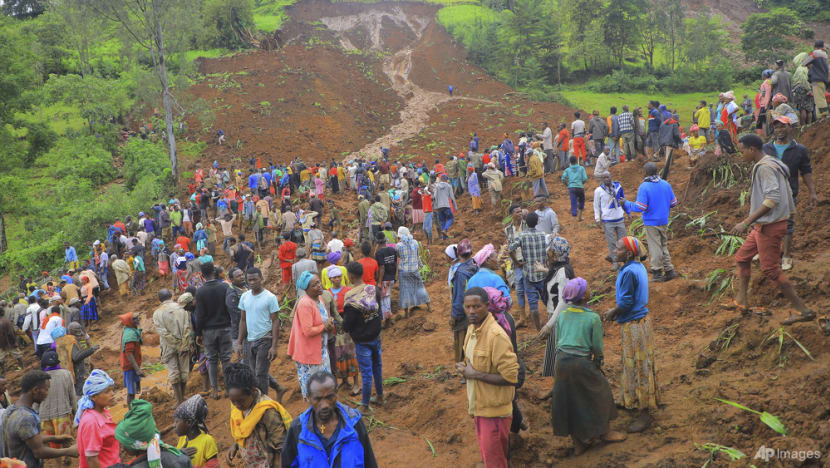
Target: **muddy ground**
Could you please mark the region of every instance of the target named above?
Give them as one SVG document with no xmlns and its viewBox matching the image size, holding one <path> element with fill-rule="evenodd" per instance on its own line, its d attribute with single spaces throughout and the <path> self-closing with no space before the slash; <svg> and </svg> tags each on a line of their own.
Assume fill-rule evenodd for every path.
<svg viewBox="0 0 830 468">
<path fill-rule="evenodd" d="M 552 379 L 540 377 L 544 346 L 530 329 L 519 329 L 520 353 L 530 372 L 518 400 L 531 428 L 512 441 L 512 466 L 639 466 L 666 467 L 703 465 L 710 456 L 695 446 L 709 442 L 738 448 L 750 457 L 730 466 L 799 466 L 796 462 L 751 460 L 759 447 L 830 452 L 830 340 L 812 323 L 794 325 L 779 348 L 777 323 L 788 315 L 788 306 L 772 285 L 753 271 L 752 303 L 769 307 L 772 317 L 743 317 L 720 306 L 731 297 L 732 258 L 714 255 L 720 241 L 710 235 L 739 221 L 749 209 L 738 201 L 749 183 L 744 176 L 721 185 L 712 172 L 727 164 L 740 174 L 743 165 L 708 154 L 693 172 L 681 156 L 669 176 L 681 205 L 673 210 L 670 250 L 682 279 L 651 285 L 649 309 L 655 324 L 658 377 L 663 399 L 654 426 L 622 443 L 597 447 L 575 458 L 570 440 L 552 435 L 549 402 L 538 398 L 552 387 Z M 527 101 L 464 60 L 464 53 L 432 19 L 435 8 L 424 4 L 365 5 L 303 2 L 290 10 L 296 22 L 286 26 L 288 46 L 276 52 L 252 52 L 201 63 L 205 79 L 189 91 L 213 104 L 218 126 L 226 131 L 228 145 L 220 146 L 195 130 L 188 137 L 210 142 L 200 160 L 187 162 L 186 171 L 217 160 L 224 165 L 246 166 L 251 155 L 279 163 L 298 156 L 309 162 L 337 159 L 389 145 L 393 158 L 427 162 L 466 150 L 471 132 L 478 132 L 484 148 L 501 141 L 503 133 L 540 127 L 541 121 L 570 120 L 573 110 L 557 104 Z M 465 389 L 453 372 L 446 264 L 441 243 L 429 247 L 434 277 L 428 284 L 433 312 L 418 310 L 412 318 L 398 320 L 383 333 L 384 378 L 399 377 L 405 381 L 386 388 L 387 403 L 369 418 L 373 446 L 381 466 L 475 466 L 480 460 L 472 421 L 467 414 Z M 830 215 L 829 161 L 830 123 L 824 122 L 808 129 L 799 139 L 810 147 L 820 203 L 808 208 L 805 195 L 799 200 L 793 281 L 798 291 L 820 315 L 829 308 L 830 279 L 827 220 Z M 553 204 L 572 248 L 571 257 L 576 273 L 588 280 L 595 310 L 602 312 L 613 306 L 614 272 L 602 258 L 607 254 L 602 232 L 592 221 L 593 180 L 586 184 L 586 220 L 580 223 L 570 217 L 567 191 L 555 175 L 546 177 Z M 144 313 L 146 363 L 158 362 L 158 350 L 150 319 L 162 281 L 151 282 L 144 296 L 127 300 L 105 294 L 102 319 L 92 339 L 104 347 L 91 360 L 121 382 L 117 362 L 120 328 L 115 315 L 133 309 Z M 473 217 L 468 196 L 461 196 L 459 215 L 450 232 L 453 242 L 469 236 L 476 250 L 487 243 L 503 244 L 502 214 L 485 199 L 485 213 Z M 174 405 L 163 368 L 145 379 L 143 397 L 152 401 L 159 428 L 171 425 Z M 280 355 L 271 367 L 272 375 L 292 389 L 285 397 L 285 405 L 295 416 L 307 407 L 300 396 L 293 363 L 284 356 L 289 324 L 284 324 Z M 620 368 L 619 326 L 605 324 L 606 373 L 617 397 Z M 211 401 L 208 426 L 224 453 L 232 443 L 228 429 L 229 401 Z M 721 397 L 780 417 L 790 432 L 781 437 L 752 415 L 715 401 Z M 642 176 L 641 161 L 620 164 L 611 170 L 633 200 Z M 332 196 L 348 224 L 356 214 L 355 197 L 350 194 Z M 523 179 L 507 179 L 505 194 L 517 201 L 527 201 Z M 722 297 L 707 288 L 707 280 L 719 268 L 724 270 L 713 285 L 725 284 Z M 611 427 L 623 429 L 631 417 L 623 411 Z M 191 375 L 188 391 L 200 390 L 199 375 Z M 703 230 L 689 222 L 710 212 Z M 120 389 L 115 418 L 122 416 L 124 392 Z M 710 466 L 729 466 L 724 455 L 717 455 Z M 451 100 L 445 90 L 450 82 L 459 90 Z M 339 394 L 345 403 L 357 403 L 345 390 Z M 821 460 L 809 466 L 828 466 L 826 454 Z M 267 262 L 273 252 L 268 248 L 261 255 Z M 795 344 L 795 339 L 809 351 L 812 359 Z M 267 286 L 277 291 L 273 278 Z"/>
</svg>

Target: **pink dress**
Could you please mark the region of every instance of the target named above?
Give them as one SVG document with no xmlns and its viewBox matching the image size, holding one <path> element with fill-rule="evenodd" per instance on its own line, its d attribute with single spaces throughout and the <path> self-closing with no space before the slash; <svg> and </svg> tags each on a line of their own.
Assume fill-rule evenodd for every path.
<svg viewBox="0 0 830 468">
<path fill-rule="evenodd" d="M 322 179 L 319 178 L 315 178 L 316 191 L 316 195 L 318 198 L 322 198 L 324 194 L 324 190 L 325 184 Z"/>
</svg>

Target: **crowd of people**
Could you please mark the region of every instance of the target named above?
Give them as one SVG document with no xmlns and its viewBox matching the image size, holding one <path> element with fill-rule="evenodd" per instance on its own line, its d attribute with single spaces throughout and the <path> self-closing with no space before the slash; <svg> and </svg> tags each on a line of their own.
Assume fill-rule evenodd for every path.
<svg viewBox="0 0 830 468">
<path fill-rule="evenodd" d="M 555 435 L 572 437 L 576 455 L 597 443 L 623 441 L 627 436 L 609 427 L 618 410 L 603 368 L 603 320 L 621 327 L 620 405 L 634 414 L 627 432 L 641 432 L 650 426 L 661 399 L 655 360 L 654 331 L 648 305 L 650 282 L 669 282 L 679 276 L 669 254 L 668 227 L 671 210 L 679 203 L 667 178 L 675 149 L 684 148 L 691 165 L 710 148 L 730 155 L 738 150 L 751 164 L 750 215 L 731 230 L 737 235 L 752 229 L 736 255 L 738 288 L 732 307 L 750 314 L 748 290 L 752 258 L 758 256 L 763 274 L 776 284 L 797 311 L 783 325 L 816 319 L 783 272 L 791 269 L 795 203 L 801 177 L 813 204 L 817 199 L 808 150 L 793 139 L 793 126 L 827 114 L 822 88 L 828 74 L 823 42 L 817 41 L 815 51 L 795 57 L 796 73 L 792 80 L 783 63 L 765 72 L 758 99 L 738 104 L 732 91 L 721 94 L 716 108 L 701 101 L 687 135 L 679 125 L 679 116 L 654 100 L 643 108 L 612 107 L 606 119 L 595 110 L 586 123 L 578 111 L 569 125 L 561 122 L 556 133 L 543 121 L 541 133 L 521 133 L 516 143 L 505 133 L 501 142 L 482 151 L 478 134 L 472 134 L 467 151 L 431 165 L 394 160 L 385 147 L 376 155 L 339 162 L 273 164 L 251 157 L 248 169 L 213 165 L 195 172 L 182 202 L 176 196 L 107 226 L 106 238 L 89 243 L 85 258 L 67 241 L 59 274 L 43 271 L 40 279 L 20 276 L 18 297 L 0 304 L 0 372 L 23 365 L 24 350 L 37 354 L 41 369 L 24 374 L 18 401 L 0 397 L 0 453 L 36 467 L 45 459 L 77 457 L 79 466 L 220 466 L 219 448 L 207 429 L 208 407 L 204 397 L 229 400 L 232 407 L 228 425 L 235 443 L 225 455 L 228 462 L 239 457 L 246 466 L 377 466 L 363 417 L 384 404 L 382 330 L 419 309 L 433 310 L 424 280 L 432 276 L 427 248 L 440 240 L 448 265 L 449 326 L 456 369 L 463 382 L 484 466 L 508 466 L 509 434 L 528 429 L 516 393 L 528 377 L 517 346 L 517 329 L 531 325 L 546 346 L 541 377 L 553 377 L 551 419 Z M 556 173 L 568 192 L 575 225 L 583 223 L 589 165 L 594 165 L 593 214 L 607 246 L 605 259 L 616 272 L 615 306 L 601 315 L 589 309 L 588 281 L 577 275 L 570 261 L 571 245 L 550 202 L 549 175 Z M 142 295 L 149 281 L 157 282 L 158 307 L 150 314 L 137 310 L 117 315 L 121 325 L 120 364 L 129 412 L 115 425 L 108 411 L 117 384 L 103 369 L 90 369 L 89 359 L 100 347 L 91 342 L 113 296 Z M 178 407 L 175 412 L 176 447 L 164 444 L 142 392 L 144 324 L 159 336 L 160 356 Z M 472 240 L 451 234 L 462 197 L 468 196 L 474 216 L 485 211 L 498 221 L 508 216 L 502 233 L 489 232 L 491 242 L 474 249 Z M 627 199 L 614 165 L 644 157 L 643 179 L 633 200 Z M 296 369 L 297 383 L 278 382 L 269 372 L 282 342 Z M 503 194 L 509 180 L 527 180 L 534 201 L 522 204 Z M 295 387 L 310 407 L 295 418 L 280 404 L 289 388 Z M 625 221 L 640 213 L 646 242 L 628 234 Z M 190 372 L 198 370 L 203 392 L 187 397 Z M 339 390 L 361 398 L 355 409 L 339 401 Z M 281 325 L 290 325 L 289 337 L 281 337 Z M 135 458 L 124 464 L 120 448 Z M 488 208 L 482 198 L 484 189 L 490 194 Z"/>
</svg>

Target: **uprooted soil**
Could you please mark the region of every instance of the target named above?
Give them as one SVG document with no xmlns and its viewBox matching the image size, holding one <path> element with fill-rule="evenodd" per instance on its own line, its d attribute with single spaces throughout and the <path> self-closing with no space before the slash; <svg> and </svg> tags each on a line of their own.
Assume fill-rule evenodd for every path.
<svg viewBox="0 0 830 468">
<path fill-rule="evenodd" d="M 622 443 L 597 447 L 575 458 L 570 440 L 552 435 L 549 400 L 539 398 L 553 383 L 540 375 L 544 346 L 527 327 L 519 330 L 520 354 L 530 372 L 518 400 L 531 429 L 512 440 L 512 466 L 701 466 L 709 457 L 695 445 L 710 442 L 741 449 L 756 466 L 798 466 L 790 461 L 767 463 L 752 458 L 760 446 L 792 450 L 830 450 L 830 368 L 827 364 L 830 342 L 813 322 L 791 326 L 779 345 L 778 322 L 787 316 L 788 306 L 774 286 L 754 271 L 751 302 L 770 308 L 772 316 L 744 316 L 720 306 L 733 294 L 728 280 L 735 266 L 730 256 L 717 256 L 719 225 L 728 230 L 748 212 L 739 202 L 749 183 L 739 170 L 734 180 L 719 183 L 713 171 L 727 163 L 738 168 L 743 163 L 708 155 L 691 171 L 684 156 L 676 161 L 669 179 L 681 203 L 673 212 L 670 246 L 673 262 L 683 278 L 650 286 L 649 309 L 655 325 L 658 375 L 663 404 L 652 427 Z M 466 150 L 471 132 L 478 132 L 484 148 L 501 141 L 503 133 L 539 127 L 542 120 L 568 119 L 573 110 L 554 103 L 530 102 L 464 61 L 464 54 L 432 19 L 434 7 L 421 4 L 331 4 L 311 1 L 292 7 L 294 22 L 285 27 L 287 46 L 276 52 L 255 52 L 201 63 L 207 78 L 190 92 L 213 103 L 219 128 L 225 129 L 229 144 L 218 146 L 213 141 L 193 167 L 207 167 L 211 161 L 245 165 L 251 155 L 282 163 L 298 155 L 308 162 L 328 160 L 390 144 L 393 158 L 427 162 Z M 453 371 L 446 264 L 441 243 L 430 246 L 429 261 L 435 275 L 428 285 L 433 311 L 418 310 L 412 318 L 400 318 L 383 333 L 384 378 L 400 377 L 403 381 L 386 387 L 386 406 L 376 409 L 370 421 L 372 443 L 381 466 L 475 466 L 480 460 L 472 421 L 467 412 L 465 388 Z M 830 123 L 824 122 L 807 129 L 798 139 L 810 147 L 820 202 L 812 208 L 804 195 L 798 201 L 795 267 L 790 276 L 797 290 L 820 315 L 830 306 L 829 250 L 830 184 L 827 178 Z M 586 183 L 586 221 L 580 223 L 570 216 L 567 192 L 556 176 L 547 176 L 552 205 L 572 246 L 571 256 L 576 273 L 588 280 L 594 310 L 603 312 L 614 304 L 614 271 L 602 258 L 607 254 L 602 232 L 591 220 L 594 180 Z M 150 317 L 157 302 L 154 293 L 168 281 L 153 280 L 143 296 L 127 300 L 105 294 L 102 319 L 92 339 L 104 347 L 91 360 L 121 382 L 117 362 L 120 329 L 115 314 L 137 309 L 144 314 L 146 363 L 159 362 Z M 457 219 L 450 232 L 453 242 L 468 236 L 476 249 L 489 242 L 503 244 L 501 207 L 491 207 L 487 198 L 483 214 L 472 217 L 469 196 L 461 196 Z M 166 371 L 159 370 L 144 380 L 144 397 L 152 400 L 159 428 L 170 426 L 175 403 L 165 382 Z M 284 324 L 279 357 L 271 366 L 272 375 L 292 389 L 285 397 L 286 407 L 295 415 L 307 407 L 300 396 L 293 363 L 283 355 L 290 324 Z M 620 352 L 619 326 L 605 324 L 606 375 L 619 396 Z M 224 453 L 230 446 L 228 400 L 211 401 L 208 426 Z M 779 416 L 790 432 L 782 438 L 752 415 L 715 401 L 724 398 Z M 632 200 L 642 177 L 641 160 L 619 164 L 611 170 Z M 332 195 L 347 225 L 356 212 L 354 194 Z M 528 202 L 522 179 L 507 179 L 505 193 L 516 201 Z M 192 375 L 187 389 L 193 393 L 202 387 L 198 373 Z M 631 417 L 623 411 L 611 427 L 623 429 Z M 277 292 L 277 269 L 271 268 L 267 286 Z M 255 107 L 264 100 L 271 102 L 270 116 Z M 451 82 L 460 92 L 450 100 L 445 90 Z M 689 223 L 709 213 L 704 229 Z M 122 390 L 113 415 L 124 414 Z M 357 400 L 342 389 L 340 399 L 352 405 Z M 418 105 L 419 98 L 435 99 L 431 108 Z M 708 289 L 708 278 L 718 269 L 724 270 Z M 729 465 L 721 453 L 710 466 Z M 273 253 L 270 247 L 260 254 L 267 265 Z M 189 138 L 209 138 L 192 130 Z M 227 265 L 227 258 L 219 251 L 218 262 Z M 714 291 L 723 283 L 722 297 Z"/>
</svg>

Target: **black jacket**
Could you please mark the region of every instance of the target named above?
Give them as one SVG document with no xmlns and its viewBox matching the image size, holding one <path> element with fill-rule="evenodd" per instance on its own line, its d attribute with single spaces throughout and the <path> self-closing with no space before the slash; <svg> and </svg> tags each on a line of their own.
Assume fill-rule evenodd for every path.
<svg viewBox="0 0 830 468">
<path fill-rule="evenodd" d="M 793 198 L 797 196 L 799 188 L 799 184 L 798 180 L 799 174 L 803 175 L 812 173 L 811 161 L 806 147 L 797 143 L 795 140 L 791 140 L 789 145 L 784 151 L 783 156 L 779 159 L 786 164 L 789 170 L 789 180 L 792 192 Z M 777 151 L 773 140 L 764 145 L 762 149 L 764 153 L 777 158 Z"/>
<path fill-rule="evenodd" d="M 377 339 L 381 331 L 381 314 L 379 310 L 376 310 L 366 313 L 362 310 L 348 304 L 344 306 L 343 319 L 343 328 L 351 337 L 355 343 L 366 343 Z"/>
<path fill-rule="evenodd" d="M 227 291 L 229 287 L 226 283 L 214 279 L 207 282 L 202 286 L 197 289 L 195 297 L 196 302 L 195 319 L 195 336 L 202 336 L 204 330 L 231 327 L 231 319 L 226 304 Z"/>
</svg>

